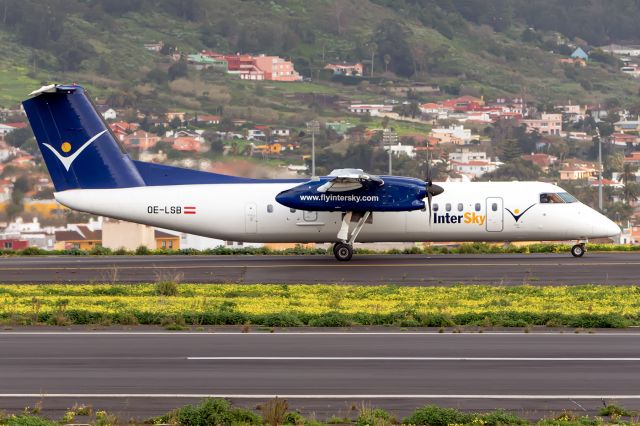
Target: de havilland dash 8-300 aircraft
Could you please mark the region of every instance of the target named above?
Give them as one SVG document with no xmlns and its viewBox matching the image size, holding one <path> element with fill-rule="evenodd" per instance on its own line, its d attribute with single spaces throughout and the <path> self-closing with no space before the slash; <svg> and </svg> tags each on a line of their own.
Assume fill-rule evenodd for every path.
<svg viewBox="0 0 640 426">
<path fill-rule="evenodd" d="M 413 242 L 575 240 L 571 253 L 578 258 L 584 254 L 588 239 L 616 236 L 621 231 L 614 222 L 582 203 L 556 185 L 538 182 L 483 182 L 434 184 L 428 175 L 426 180 L 396 176 L 375 176 L 358 169 L 338 169 L 326 176 L 305 179 L 263 180 L 231 176 L 132 160 L 122 149 L 83 88 L 77 85 L 49 85 L 33 92 L 23 105 L 55 187 L 55 199 L 69 208 L 89 213 L 218 239 L 249 242 L 334 243 L 333 253 L 339 261 L 348 261 L 353 256 L 353 242 Z"/>
</svg>

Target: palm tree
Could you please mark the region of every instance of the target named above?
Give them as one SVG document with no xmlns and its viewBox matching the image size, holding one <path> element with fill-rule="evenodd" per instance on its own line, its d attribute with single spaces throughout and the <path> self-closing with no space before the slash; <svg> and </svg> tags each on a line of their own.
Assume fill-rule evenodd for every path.
<svg viewBox="0 0 640 426">
<path fill-rule="evenodd" d="M 623 166 L 623 171 L 621 177 L 624 185 L 623 192 L 623 198 L 626 203 L 632 203 L 636 201 L 640 196 L 640 187 L 636 181 L 636 176 L 637 166 L 635 166 L 630 163 L 625 163 Z"/>
</svg>

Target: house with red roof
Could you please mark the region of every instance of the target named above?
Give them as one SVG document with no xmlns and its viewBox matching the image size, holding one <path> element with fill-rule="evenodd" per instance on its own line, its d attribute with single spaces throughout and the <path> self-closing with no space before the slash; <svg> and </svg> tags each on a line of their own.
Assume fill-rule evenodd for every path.
<svg viewBox="0 0 640 426">
<path fill-rule="evenodd" d="M 201 152 L 202 148 L 202 143 L 195 138 L 191 137 L 177 137 L 173 138 L 167 138 L 166 140 L 172 143 L 172 148 L 177 151 L 188 152 Z"/>
<path fill-rule="evenodd" d="M 529 154 L 525 154 L 520 157 L 525 160 L 530 161 L 546 173 L 549 169 L 549 167 L 556 163 L 558 159 L 557 157 L 548 154 L 542 153 L 533 153 Z"/>
<path fill-rule="evenodd" d="M 621 133 L 617 132 L 610 135 L 609 138 L 610 142 L 615 145 L 627 147 L 631 145 L 636 144 L 640 142 L 640 138 L 636 135 L 632 134 Z"/>
<path fill-rule="evenodd" d="M 137 130 L 132 133 L 127 135 L 122 138 L 122 141 L 125 146 L 137 149 L 141 151 L 149 149 L 155 146 L 161 139 L 158 135 L 140 130 Z"/>
<path fill-rule="evenodd" d="M 129 123 L 125 121 L 119 121 L 108 124 L 114 134 L 118 137 L 118 139 L 122 141 L 124 137 L 136 131 L 139 127 L 139 123 Z"/>
<path fill-rule="evenodd" d="M 198 114 L 196 118 L 196 122 L 198 123 L 213 124 L 219 124 L 220 122 L 221 117 L 217 115 L 207 114 Z"/>
</svg>

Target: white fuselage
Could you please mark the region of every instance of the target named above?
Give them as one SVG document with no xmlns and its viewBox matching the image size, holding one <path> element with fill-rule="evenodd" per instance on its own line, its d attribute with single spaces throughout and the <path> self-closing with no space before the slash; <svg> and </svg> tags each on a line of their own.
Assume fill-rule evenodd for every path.
<svg viewBox="0 0 640 426">
<path fill-rule="evenodd" d="M 54 195 L 59 202 L 73 209 L 95 214 L 224 240 L 252 242 L 335 242 L 343 216 L 343 212 L 312 212 L 288 209 L 274 201 L 277 194 L 300 183 L 266 183 L 250 183 L 154 186 L 112 189 L 82 189 L 59 192 Z M 358 242 L 471 241 L 585 240 L 616 235 L 620 231 L 616 224 L 582 203 L 540 204 L 540 194 L 563 192 L 561 188 L 551 184 L 536 182 L 474 182 L 470 183 L 440 183 L 445 192 L 433 199 L 434 209 L 430 225 L 428 211 L 396 212 L 375 212 L 358 237 Z"/>
</svg>

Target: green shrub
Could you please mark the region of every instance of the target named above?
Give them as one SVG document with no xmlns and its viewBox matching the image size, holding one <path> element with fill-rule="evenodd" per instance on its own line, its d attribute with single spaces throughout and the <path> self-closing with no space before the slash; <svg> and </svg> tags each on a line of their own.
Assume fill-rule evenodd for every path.
<svg viewBox="0 0 640 426">
<path fill-rule="evenodd" d="M 271 426 L 277 426 L 281 425 L 285 423 L 285 417 L 287 416 L 288 402 L 284 399 L 280 399 L 276 397 L 276 398 L 269 401 L 261 405 L 260 409 L 264 423 Z"/>
<path fill-rule="evenodd" d="M 262 419 L 257 415 L 249 410 L 238 408 L 233 408 L 227 400 L 221 399 L 205 399 L 201 404 L 196 406 L 188 405 L 180 408 L 164 416 L 153 420 L 154 423 L 167 423 L 178 424 L 184 426 L 207 426 L 211 425 L 228 426 L 241 424 L 248 425 L 262 425 Z"/>
<path fill-rule="evenodd" d="M 20 415 L 18 416 L 11 416 L 6 419 L 6 423 L 2 423 L 3 425 L 12 426 L 58 426 L 58 423 L 37 416 L 27 415 Z"/>
<path fill-rule="evenodd" d="M 601 416 L 608 416 L 614 418 L 618 418 L 624 416 L 630 416 L 633 414 L 623 407 L 611 404 L 600 409 L 599 414 Z"/>
<path fill-rule="evenodd" d="M 136 248 L 135 253 L 137 255 L 149 255 L 150 253 L 150 251 L 148 247 L 141 245 Z"/>
<path fill-rule="evenodd" d="M 156 294 L 166 296 L 178 296 L 178 284 L 173 281 L 161 281 L 155 284 L 155 288 Z"/>
<path fill-rule="evenodd" d="M 287 412 L 283 418 L 284 424 L 289 425 L 304 425 L 308 423 L 308 420 L 298 412 Z"/>
<path fill-rule="evenodd" d="M 453 424 L 464 424 L 471 423 L 473 419 L 473 416 L 469 414 L 463 413 L 455 409 L 438 407 L 434 405 L 429 405 L 416 410 L 407 417 L 403 419 L 403 424 L 421 425 L 430 426 L 447 426 Z"/>
<path fill-rule="evenodd" d="M 20 251 L 20 254 L 23 255 L 27 256 L 34 255 L 41 255 L 45 251 L 37 247 L 28 247 Z"/>
<path fill-rule="evenodd" d="M 90 255 L 109 255 L 112 253 L 111 249 L 104 247 L 100 245 L 96 245 L 87 253 Z"/>
<path fill-rule="evenodd" d="M 489 426 L 517 425 L 526 425 L 530 423 L 526 420 L 521 418 L 513 414 L 503 410 L 497 410 L 492 412 L 481 415 L 477 417 L 480 418 L 484 425 Z"/>
<path fill-rule="evenodd" d="M 395 422 L 391 415 L 386 411 L 382 409 L 378 408 L 362 407 L 359 415 L 355 422 L 354 426 L 384 426 L 393 424 Z"/>
</svg>

